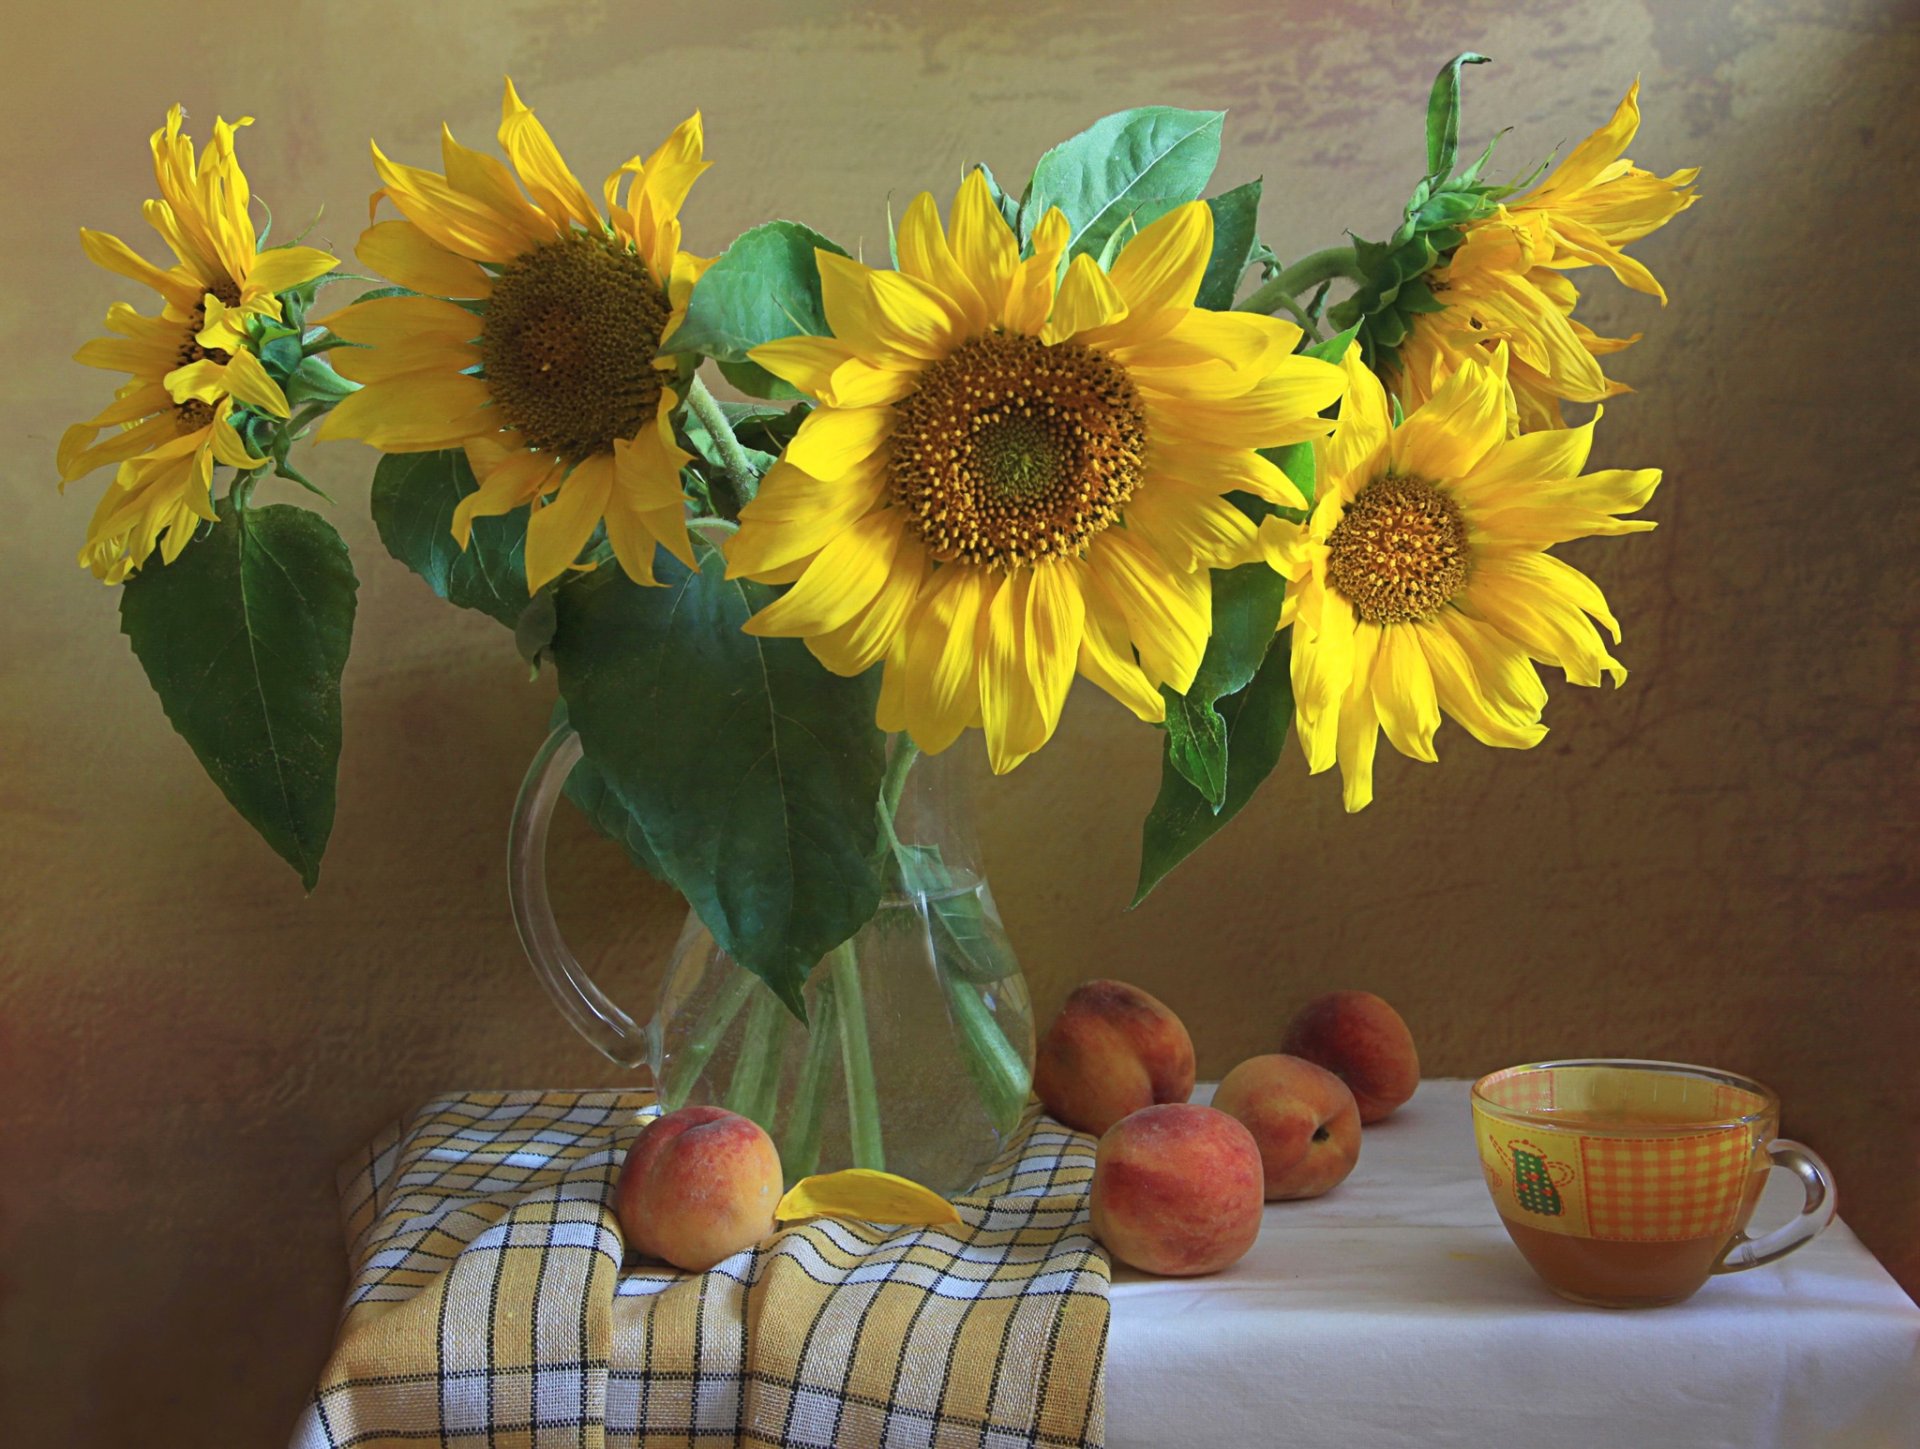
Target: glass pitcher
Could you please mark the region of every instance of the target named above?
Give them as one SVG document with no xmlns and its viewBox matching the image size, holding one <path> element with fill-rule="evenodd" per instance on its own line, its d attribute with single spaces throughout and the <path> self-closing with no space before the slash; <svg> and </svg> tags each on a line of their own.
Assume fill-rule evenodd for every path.
<svg viewBox="0 0 1920 1449">
<path fill-rule="evenodd" d="M 545 874 L 546 841 L 553 811 L 583 750 L 577 733 L 562 724 L 537 752 L 518 797 L 510 831 L 509 891 L 515 922 L 528 957 L 562 1014 L 592 1045 L 621 1066 L 645 1067 L 665 1109 L 708 1102 L 751 1117 L 773 1136 L 788 1185 L 808 1174 L 854 1166 L 887 1169 L 953 1197 L 970 1187 L 1002 1150 L 1018 1124 L 1031 1084 L 1035 1040 L 1028 992 L 978 861 L 970 811 L 953 752 L 914 760 L 910 742 L 893 740 L 891 778 L 905 778 L 892 826 L 882 900 L 869 922 L 815 966 L 804 988 L 807 1022 L 797 1020 L 763 983 L 726 954 L 691 911 L 670 959 L 652 1017 L 642 1026 L 601 991 L 565 944 L 551 909 Z"/>
</svg>

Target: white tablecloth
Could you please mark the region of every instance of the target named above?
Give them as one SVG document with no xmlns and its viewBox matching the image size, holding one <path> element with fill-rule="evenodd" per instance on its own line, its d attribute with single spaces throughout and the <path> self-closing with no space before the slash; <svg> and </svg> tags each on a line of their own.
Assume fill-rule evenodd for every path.
<svg viewBox="0 0 1920 1449">
<path fill-rule="evenodd" d="M 1475 1158 L 1465 1081 L 1428 1081 L 1392 1119 L 1367 1129 L 1355 1173 L 1321 1200 L 1269 1204 L 1259 1242 L 1242 1262 L 1210 1279 L 1156 1279 L 1116 1265 L 1107 1363 L 1108 1449 L 1275 1445 L 1289 1449 L 1472 1446 L 1789 1449 L 1828 1444 L 1920 1449 L 1920 1311 L 1842 1222 L 1780 1264 L 1713 1279 L 1687 1304 L 1638 1312 L 1583 1308 L 1555 1297 L 1534 1277 L 1500 1226 Z M 1787 1219 L 1801 1200 L 1797 1180 L 1777 1171 L 1755 1218 L 1755 1232 Z"/>
</svg>

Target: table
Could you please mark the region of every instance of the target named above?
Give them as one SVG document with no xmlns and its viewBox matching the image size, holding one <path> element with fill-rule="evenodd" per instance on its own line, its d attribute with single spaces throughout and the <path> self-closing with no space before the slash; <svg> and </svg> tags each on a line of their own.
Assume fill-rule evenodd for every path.
<svg viewBox="0 0 1920 1449">
<path fill-rule="evenodd" d="M 1556 1298 L 1531 1273 L 1500 1227 L 1474 1153 L 1466 1081 L 1431 1080 L 1390 1120 L 1367 1129 L 1355 1174 L 1324 1199 L 1269 1205 L 1255 1249 L 1226 1273 L 1200 1280 L 1156 1279 L 1116 1265 L 1107 1361 L 1108 1449 L 1202 1445 L 1361 1449 L 1487 1445 L 1788 1449 L 1827 1444 L 1920 1447 L 1920 1311 L 1842 1222 L 1780 1264 L 1714 1279 L 1685 1305 L 1621 1312 L 1575 1305 Z M 1754 1221 L 1769 1227 L 1796 1211 L 1801 1192 L 1790 1174 L 1775 1172 Z"/>
</svg>

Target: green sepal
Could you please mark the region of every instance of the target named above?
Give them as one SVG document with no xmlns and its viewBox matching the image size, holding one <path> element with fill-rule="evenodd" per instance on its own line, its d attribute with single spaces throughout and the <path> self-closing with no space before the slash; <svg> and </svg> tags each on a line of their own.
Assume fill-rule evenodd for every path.
<svg viewBox="0 0 1920 1449">
<path fill-rule="evenodd" d="M 663 556 L 657 565 L 658 587 L 637 587 L 617 569 L 601 569 L 561 588 L 552 653 L 570 716 L 590 759 L 638 816 L 665 878 L 678 888 L 722 947 L 803 1017 L 802 985 L 819 960 L 870 920 L 879 902 L 877 801 L 884 764 L 883 737 L 874 725 L 879 672 L 847 680 L 822 669 L 802 640 L 750 636 L 741 625 L 777 595 L 772 587 L 727 577 L 721 552 L 697 539 L 698 571 Z"/>
<path fill-rule="evenodd" d="M 1490 57 L 1472 52 L 1463 52 L 1444 65 L 1437 74 L 1430 93 L 1426 122 L 1427 177 L 1436 182 L 1444 180 L 1453 170 L 1457 159 L 1461 102 L 1460 72 L 1464 65 L 1489 63 Z"/>
<path fill-rule="evenodd" d="M 216 521 L 171 564 L 150 563 L 126 582 L 121 595 L 122 628 L 171 722 L 233 806 L 313 890 L 333 824 L 341 734 L 340 680 L 349 653 L 358 585 L 344 541 L 328 522 L 309 510 L 283 504 L 241 509 L 227 501 Z"/>
<path fill-rule="evenodd" d="M 1127 221 L 1142 229 L 1179 205 L 1199 199 L 1219 160 L 1224 111 L 1183 111 L 1172 107 L 1145 107 L 1105 116 L 1080 134 L 1050 149 L 1038 160 L 1020 209 L 1018 234 L 1023 246 L 1049 208 L 1059 206 L 1071 226 L 1070 256 L 1086 252 L 1098 257 L 1111 235 Z"/>
<path fill-rule="evenodd" d="M 1217 706 L 1227 737 L 1227 777 L 1223 800 L 1217 809 L 1168 759 L 1163 762 L 1161 787 L 1143 828 L 1142 857 L 1136 892 L 1130 907 L 1137 907 L 1177 865 L 1237 815 L 1278 762 L 1291 723 L 1293 710 L 1288 632 L 1273 636 L 1255 674 L 1245 688 L 1220 701 Z"/>
</svg>

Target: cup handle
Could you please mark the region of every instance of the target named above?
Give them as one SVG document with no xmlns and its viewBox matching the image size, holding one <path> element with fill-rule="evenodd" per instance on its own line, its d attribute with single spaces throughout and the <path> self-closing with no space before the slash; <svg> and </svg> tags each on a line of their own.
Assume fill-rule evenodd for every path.
<svg viewBox="0 0 1920 1449">
<path fill-rule="evenodd" d="M 1712 1271 L 1717 1274 L 1740 1271 L 1777 1261 L 1817 1237 L 1833 1220 L 1837 1212 L 1837 1191 L 1831 1170 L 1817 1154 L 1801 1143 L 1779 1138 L 1768 1147 L 1773 1166 L 1790 1170 L 1801 1180 L 1806 1197 L 1800 1213 L 1781 1226 L 1755 1239 L 1738 1233 Z"/>
</svg>

